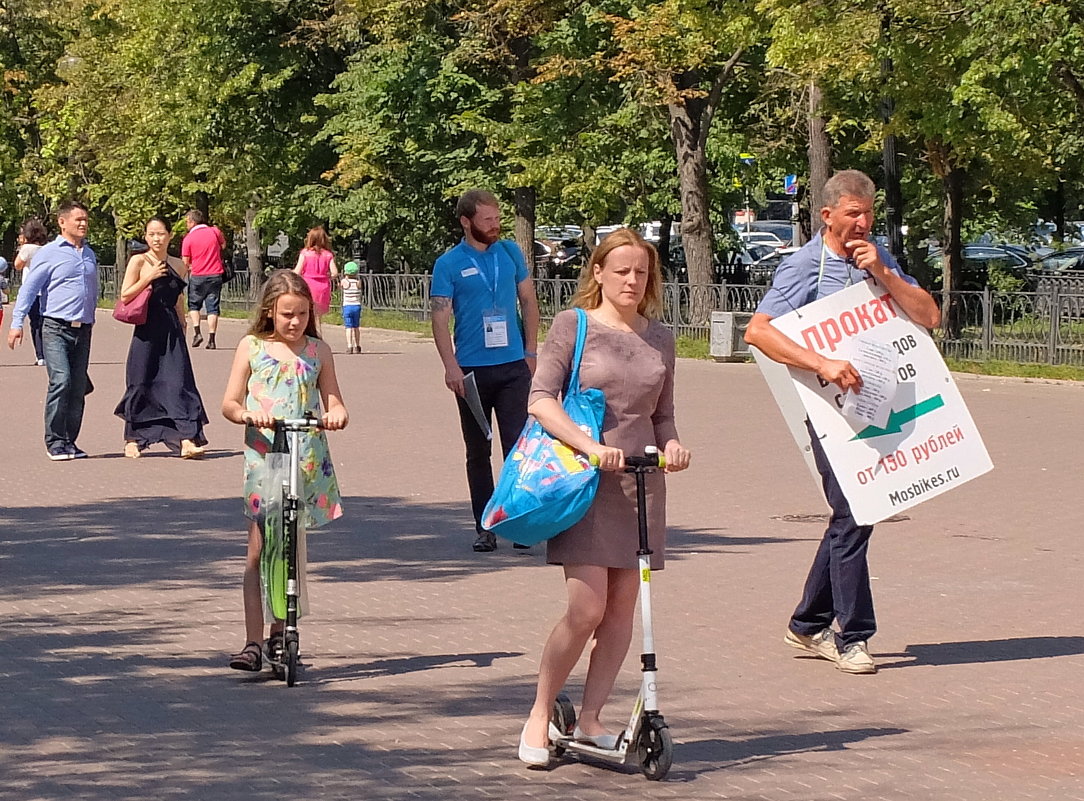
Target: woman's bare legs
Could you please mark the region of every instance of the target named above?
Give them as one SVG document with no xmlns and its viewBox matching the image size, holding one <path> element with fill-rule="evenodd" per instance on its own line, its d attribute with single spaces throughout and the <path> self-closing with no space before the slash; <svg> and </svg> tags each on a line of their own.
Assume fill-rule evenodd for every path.
<svg viewBox="0 0 1084 801">
<path fill-rule="evenodd" d="M 555 699 L 581 655 L 592 634 L 605 636 L 605 657 L 600 651 L 600 642 L 593 647 L 588 679 L 596 689 L 592 698 L 597 698 L 606 681 L 607 672 L 611 670 L 608 681 L 611 687 L 627 650 L 631 633 L 631 619 L 636 597 L 633 590 L 631 608 L 627 611 L 628 622 L 624 624 L 618 619 L 626 614 L 624 598 L 626 585 L 631 584 L 635 591 L 636 571 L 611 569 L 592 565 L 565 565 L 568 606 L 564 615 L 554 627 L 543 650 L 535 701 L 529 716 L 525 738 L 527 745 L 540 748 L 548 743 L 548 724 Z M 601 728 L 597 716 L 608 690 L 599 701 L 594 701 L 593 717 L 589 722 L 594 729 Z M 622 648 L 620 632 L 627 630 Z M 613 648 L 621 648 L 620 653 L 608 653 Z M 589 735 L 602 732 L 585 730 Z M 616 665 L 612 672 L 610 666 L 614 661 Z"/>
<path fill-rule="evenodd" d="M 582 706 L 576 722 L 586 735 L 600 735 L 608 733 L 599 720 L 600 711 L 608 699 L 630 645 L 639 586 L 637 570 L 609 568 L 608 591 L 605 615 L 595 631 L 587 676 L 585 681 Z"/>
</svg>

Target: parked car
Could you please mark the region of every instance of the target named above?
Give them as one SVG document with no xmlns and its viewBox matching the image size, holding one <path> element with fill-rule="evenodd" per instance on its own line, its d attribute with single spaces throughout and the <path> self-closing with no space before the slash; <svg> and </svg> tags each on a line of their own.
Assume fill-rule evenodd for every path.
<svg viewBox="0 0 1084 801">
<path fill-rule="evenodd" d="M 783 246 L 789 246 L 793 244 L 794 232 L 794 227 L 791 222 L 780 220 L 758 220 L 734 226 L 736 231 L 740 234 L 744 232 L 755 232 L 772 234 Z"/>
<path fill-rule="evenodd" d="M 774 248 L 780 248 L 785 246 L 785 243 L 774 234 L 768 231 L 744 230 L 738 230 L 738 237 L 746 247 L 754 245 L 765 245 Z"/>
<path fill-rule="evenodd" d="M 977 244 L 968 244 L 963 246 L 963 268 L 958 289 L 968 291 L 980 291 L 988 284 L 995 289 L 1016 290 L 1027 284 L 1029 270 L 1033 264 L 1032 260 L 1011 247 Z M 927 259 L 935 289 L 941 289 L 943 259 L 941 250 L 937 249 L 931 252 Z"/>
<path fill-rule="evenodd" d="M 1076 247 L 1049 254 L 1038 262 L 1038 269 L 1046 273 L 1063 272 L 1084 270 L 1084 247 Z"/>
</svg>

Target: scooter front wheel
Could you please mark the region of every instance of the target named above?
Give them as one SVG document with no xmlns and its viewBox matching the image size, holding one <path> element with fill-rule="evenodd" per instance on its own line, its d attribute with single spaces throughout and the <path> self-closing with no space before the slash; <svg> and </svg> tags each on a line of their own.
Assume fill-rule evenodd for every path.
<svg viewBox="0 0 1084 801">
<path fill-rule="evenodd" d="M 299 643 L 295 638 L 286 643 L 285 677 L 287 686 L 292 688 L 296 682 L 299 663 Z"/>
<path fill-rule="evenodd" d="M 663 779 L 669 771 L 673 761 L 673 741 L 667 725 L 661 716 L 644 716 L 636 748 L 641 771 L 647 779 L 657 781 Z"/>
</svg>

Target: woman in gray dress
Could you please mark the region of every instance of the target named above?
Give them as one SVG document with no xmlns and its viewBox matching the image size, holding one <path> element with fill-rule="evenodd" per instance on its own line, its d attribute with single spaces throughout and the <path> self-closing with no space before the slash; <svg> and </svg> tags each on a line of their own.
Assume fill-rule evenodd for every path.
<svg viewBox="0 0 1084 801">
<path fill-rule="evenodd" d="M 606 730 L 599 717 L 630 645 L 638 588 L 637 563 L 638 535 L 634 478 L 623 473 L 624 454 L 643 454 L 645 446 L 657 446 L 666 458 L 665 473 L 687 469 L 691 454 L 679 442 L 673 413 L 674 337 L 657 319 L 661 309 L 661 275 L 657 252 L 632 229 L 621 229 L 609 235 L 594 252 L 571 304 L 588 310 L 588 329 L 581 365 L 581 385 L 603 389 L 607 401 L 600 444 L 589 437 L 567 417 L 559 400 L 569 376 L 577 329 L 576 313 L 571 309 L 557 314 L 541 351 L 529 401 L 529 410 L 551 434 L 577 450 L 597 456 L 603 471 L 594 503 L 583 520 L 548 542 L 548 562 L 563 565 L 568 597 L 568 608 L 549 636 L 543 651 L 535 702 L 521 734 L 519 758 L 530 766 L 548 764 L 548 723 L 556 697 L 590 639 L 594 640 L 575 737 L 611 749 L 618 738 Z M 661 472 L 647 475 L 649 535 L 653 571 L 663 567 L 665 543 L 665 482 Z"/>
</svg>

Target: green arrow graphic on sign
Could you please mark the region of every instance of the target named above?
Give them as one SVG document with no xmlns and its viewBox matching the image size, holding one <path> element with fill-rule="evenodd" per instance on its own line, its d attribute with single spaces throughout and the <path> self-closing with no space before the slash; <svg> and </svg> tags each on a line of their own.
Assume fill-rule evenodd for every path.
<svg viewBox="0 0 1084 801">
<path fill-rule="evenodd" d="M 888 422 L 884 429 L 873 426 L 869 426 L 856 434 L 851 440 L 867 439 L 892 434 L 901 433 L 903 425 L 944 406 L 943 397 L 939 394 L 904 409 L 891 412 Z"/>
</svg>

